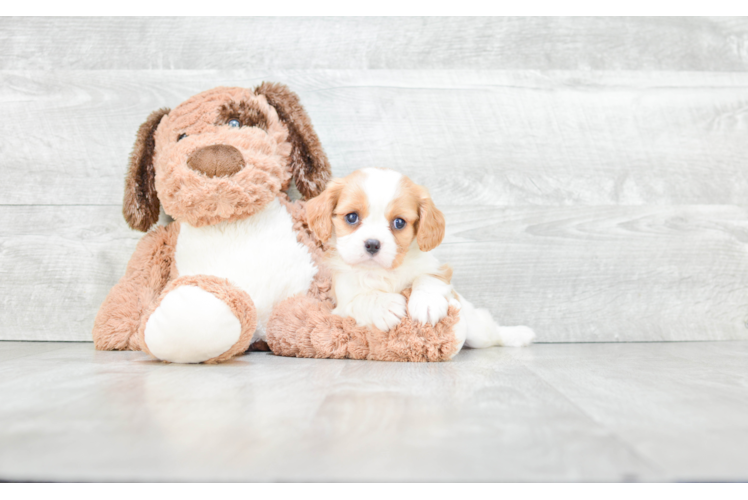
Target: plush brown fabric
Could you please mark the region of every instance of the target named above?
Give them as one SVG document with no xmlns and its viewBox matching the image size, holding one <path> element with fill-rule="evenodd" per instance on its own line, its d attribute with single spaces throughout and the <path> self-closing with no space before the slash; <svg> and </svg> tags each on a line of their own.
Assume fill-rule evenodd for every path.
<svg viewBox="0 0 748 500">
<path fill-rule="evenodd" d="M 329 249 L 326 244 L 315 236 L 308 223 L 308 218 L 306 212 L 306 208 L 310 202 L 300 201 L 291 202 L 287 196 L 283 196 L 279 199 L 291 216 L 294 223 L 293 228 L 297 235 L 297 241 L 307 247 L 318 270 L 314 278 L 307 295 L 315 299 L 326 303 L 331 306 L 333 305 L 332 280 L 330 272 L 324 264 L 324 260 L 325 254 Z"/>
<path fill-rule="evenodd" d="M 201 173 L 209 177 L 225 177 L 230 176 L 240 171 L 244 166 L 244 160 L 241 152 L 232 146 L 220 144 L 206 146 L 195 151 L 189 156 L 186 163 L 191 169 Z"/>
<path fill-rule="evenodd" d="M 317 196 L 325 187 L 331 176 L 331 171 L 328 160 L 317 135 L 306 112 L 300 103 L 297 95 L 282 84 L 264 82 L 255 88 L 255 94 L 264 95 L 268 103 L 275 108 L 281 121 L 287 126 L 289 134 L 288 140 L 293 145 L 290 157 L 290 166 L 299 192 L 307 199 Z"/>
<path fill-rule="evenodd" d="M 291 176 L 288 160 L 292 148 L 287 128 L 280 120 L 275 110 L 265 100 L 247 89 L 218 87 L 194 96 L 175 108 L 163 119 L 156 132 L 155 168 L 156 172 L 155 184 L 159 199 L 166 213 L 176 220 L 185 221 L 197 227 L 247 218 L 261 210 L 290 184 Z M 190 168 L 187 164 L 188 158 L 198 150 L 214 145 L 231 146 L 239 152 L 246 167 L 229 176 L 208 177 Z M 223 123 L 219 113 L 222 106 L 234 102 L 251 102 L 267 116 L 267 131 L 257 127 L 230 127 Z M 177 140 L 182 134 L 186 134 L 183 139 Z"/>
<path fill-rule="evenodd" d="M 162 109 L 150 115 L 138 131 L 126 180 L 123 214 L 131 228 L 146 231 L 158 220 L 160 206 L 177 221 L 167 228 L 156 228 L 142 239 L 130 261 L 126 274 L 110 292 L 96 317 L 93 334 L 97 349 L 140 349 L 136 333 L 155 307 L 167 286 L 173 286 L 178 275 L 173 258 L 181 221 L 200 226 L 249 217 L 260 210 L 289 187 L 292 176 L 290 157 L 294 149 L 316 138 L 300 105 L 288 107 L 291 97 L 277 101 L 285 122 L 264 95 L 258 95 L 251 89 L 218 87 L 192 97 L 172 110 Z M 321 168 L 320 181 L 329 177 L 329 166 L 319 144 L 310 146 L 316 155 L 315 162 L 308 169 Z M 228 353 L 232 355 L 248 348 L 248 340 Z M 294 143 L 289 138 L 291 134 L 286 121 L 294 127 Z M 228 126 L 231 119 L 239 120 L 241 127 Z M 274 95 L 283 90 L 284 86 L 273 86 Z"/>
<path fill-rule="evenodd" d="M 231 310 L 240 322 L 241 328 L 240 338 L 230 349 L 218 356 L 203 362 L 209 364 L 218 363 L 245 352 L 248 348 L 256 328 L 256 310 L 250 297 L 247 293 L 230 283 L 227 279 L 203 275 L 190 275 L 179 277 L 171 281 L 163 290 L 158 298 L 154 301 L 143 315 L 138 330 L 131 343 L 139 349 L 152 355 L 144 340 L 145 330 L 148 319 L 168 293 L 181 286 L 196 286 L 212 294 L 228 305 Z"/>
<path fill-rule="evenodd" d="M 123 205 L 123 214 L 129 226 L 133 229 L 145 232 L 158 221 L 160 205 L 156 194 L 154 162 L 155 143 L 154 134 L 163 117 L 171 111 L 167 108 L 163 108 L 152 113 L 139 128 L 130 158 L 130 162 L 125 184 L 125 189 Z"/>
<path fill-rule="evenodd" d="M 198 226 L 248 217 L 260 210 L 283 190 L 288 188 L 291 178 L 295 178 L 298 190 L 307 198 L 315 196 L 323 190 L 330 177 L 329 163 L 308 116 L 294 93 L 282 84 L 264 83 L 254 89 L 218 87 L 194 96 L 170 111 L 166 108 L 153 113 L 139 129 L 127 177 L 123 213 L 131 228 L 146 231 L 158 220 L 159 203 L 170 217 Z M 192 160 L 193 170 L 187 162 L 198 150 L 215 145 L 231 146 L 239 153 Z M 226 126 L 231 119 L 239 120 L 241 127 Z M 239 165 L 251 167 L 238 169 Z"/>
<path fill-rule="evenodd" d="M 128 264 L 125 274 L 109 293 L 99 310 L 94 322 L 93 337 L 95 348 L 99 350 L 115 350 L 140 349 L 130 342 L 133 335 L 137 332 L 144 315 L 151 305 L 159 296 L 170 280 L 176 278 L 176 268 L 174 264 L 174 253 L 179 231 L 179 222 L 174 222 L 165 227 L 161 226 L 153 229 L 140 240 Z"/>
<path fill-rule="evenodd" d="M 358 327 L 354 319 L 333 315 L 331 305 L 308 296 L 298 296 L 287 299 L 276 306 L 266 326 L 267 342 L 274 354 L 292 357 L 349 359 L 408 362 L 428 362 L 447 361 L 457 352 L 459 345 L 452 329 L 459 319 L 459 311 L 453 307 L 449 308 L 448 315 L 433 327 L 415 322 L 406 317 L 398 326 L 386 333 L 374 327 Z"/>
<path fill-rule="evenodd" d="M 254 127 L 258 127 L 266 131 L 268 130 L 268 119 L 262 109 L 256 102 L 244 100 L 239 101 L 232 101 L 223 105 L 219 110 L 218 121 L 219 124 L 227 124 L 232 120 L 238 120 L 241 126 Z"/>
<path fill-rule="evenodd" d="M 313 234 L 307 222 L 304 201 L 291 202 L 284 193 L 294 176 L 299 191 L 307 198 L 321 193 L 330 176 L 330 167 L 317 136 L 296 95 L 283 85 L 264 83 L 253 90 L 221 87 L 198 94 L 171 110 L 163 109 L 152 114 L 139 130 L 127 176 L 123 212 L 129 226 L 146 232 L 158 219 L 159 205 L 177 221 L 166 227 L 157 227 L 146 234 L 138 245 L 120 282 L 110 291 L 95 320 L 93 335 L 96 349 L 147 349 L 143 339 L 148 318 L 169 291 L 184 285 L 198 286 L 226 302 L 243 326 L 240 339 L 230 350 L 206 362 L 219 362 L 246 351 L 256 327 L 256 314 L 252 298 L 226 280 L 210 276 L 179 276 L 174 257 L 181 222 L 202 226 L 251 217 L 278 196 L 292 217 L 298 241 L 308 248 L 319 270 L 305 296 L 294 297 L 279 304 L 271 317 L 267 342 L 276 354 L 284 355 L 408 361 L 438 361 L 448 359 L 457 349 L 452 329 L 457 317 L 454 311 L 434 328 L 415 325 L 405 319 L 399 328 L 387 333 L 356 326 L 354 321 L 330 315 L 333 304 L 331 275 L 322 263 L 328 248 Z M 230 119 L 239 119 L 240 127 L 227 126 Z M 240 156 L 244 168 L 236 169 Z"/>
</svg>

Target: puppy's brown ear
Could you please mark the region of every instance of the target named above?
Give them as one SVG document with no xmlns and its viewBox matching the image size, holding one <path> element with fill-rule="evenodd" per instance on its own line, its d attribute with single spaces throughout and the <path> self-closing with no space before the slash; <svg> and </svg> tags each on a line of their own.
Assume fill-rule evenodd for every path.
<svg viewBox="0 0 748 500">
<path fill-rule="evenodd" d="M 300 103 L 297 95 L 282 84 L 264 82 L 253 90 L 258 95 L 263 94 L 270 105 L 274 107 L 280 119 L 287 126 L 289 133 L 289 141 L 292 145 L 292 151 L 290 157 L 290 168 L 299 192 L 307 199 L 313 198 L 321 193 L 324 189 L 331 176 L 331 171 L 327 157 L 313 128 L 310 119 Z"/>
<path fill-rule="evenodd" d="M 442 212 L 436 208 L 428 192 L 425 188 L 420 188 L 419 212 L 419 216 L 417 232 L 417 242 L 420 250 L 426 252 L 434 249 L 441 243 L 445 235 L 445 219 Z"/>
<path fill-rule="evenodd" d="M 332 217 L 342 190 L 344 183 L 339 179 L 334 179 L 328 184 L 326 189 L 318 196 L 306 202 L 305 206 L 307 218 L 307 222 L 311 230 L 320 241 L 325 242 L 332 236 L 333 224 Z"/>
<path fill-rule="evenodd" d="M 155 187 L 155 172 L 153 161 L 155 146 L 154 134 L 163 117 L 171 111 L 167 108 L 163 108 L 152 113 L 139 128 L 130 158 L 129 167 L 126 178 L 123 206 L 123 216 L 131 228 L 145 232 L 158 221 L 160 206 Z"/>
</svg>

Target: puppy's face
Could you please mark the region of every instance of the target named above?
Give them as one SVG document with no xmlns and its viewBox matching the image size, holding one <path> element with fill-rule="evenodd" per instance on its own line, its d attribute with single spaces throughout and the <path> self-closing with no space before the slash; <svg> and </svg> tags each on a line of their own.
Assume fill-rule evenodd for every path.
<svg viewBox="0 0 748 500">
<path fill-rule="evenodd" d="M 426 189 L 413 183 L 410 179 L 390 169 L 369 168 L 357 171 L 344 178 L 333 180 L 322 194 L 307 203 L 306 208 L 310 227 L 321 241 L 333 240 L 333 244 L 343 261 L 350 265 L 391 269 L 398 267 L 410 249 L 417 247 L 422 251 L 429 251 L 439 245 L 444 237 L 445 223 L 443 215 L 434 205 Z"/>
</svg>

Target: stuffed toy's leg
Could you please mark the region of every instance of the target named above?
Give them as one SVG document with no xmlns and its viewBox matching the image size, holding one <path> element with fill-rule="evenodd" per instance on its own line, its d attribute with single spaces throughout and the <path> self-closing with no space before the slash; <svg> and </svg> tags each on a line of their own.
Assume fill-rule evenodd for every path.
<svg viewBox="0 0 748 500">
<path fill-rule="evenodd" d="M 458 352 L 464 342 L 466 331 L 463 323 L 459 318 L 459 302 L 451 300 L 447 316 L 434 326 L 418 323 L 406 317 L 399 325 L 385 333 L 375 327 L 358 327 L 353 318 L 345 318 L 332 314 L 330 304 L 308 296 L 296 296 L 285 300 L 275 307 L 266 327 L 267 343 L 274 354 L 282 356 L 316 358 L 339 358 L 419 362 L 448 360 Z"/>
<path fill-rule="evenodd" d="M 247 350 L 256 328 L 256 312 L 254 304 L 248 294 L 225 279 L 203 275 L 179 276 L 167 285 L 152 307 L 151 312 L 145 315 L 134 340 L 139 348 L 161 360 L 180 363 L 215 363 L 224 361 Z"/>
<path fill-rule="evenodd" d="M 138 350 L 132 341 L 140 326 L 143 316 L 150 308 L 169 281 L 172 270 L 174 249 L 178 232 L 178 224 L 173 223 L 168 226 L 160 226 L 153 229 L 140 240 L 128 264 L 126 273 L 111 290 L 97 313 L 92 334 L 96 350 Z"/>
</svg>

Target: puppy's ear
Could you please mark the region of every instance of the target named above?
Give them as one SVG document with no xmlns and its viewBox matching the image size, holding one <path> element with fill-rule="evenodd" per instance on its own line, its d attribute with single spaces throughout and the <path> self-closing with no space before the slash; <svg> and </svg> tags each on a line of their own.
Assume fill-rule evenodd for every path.
<svg viewBox="0 0 748 500">
<path fill-rule="evenodd" d="M 310 199 L 320 194 L 324 189 L 331 176 L 331 171 L 327 157 L 313 128 L 310 119 L 300 103 L 297 95 L 282 84 L 264 82 L 254 89 L 255 94 L 265 96 L 269 104 L 274 107 L 280 119 L 287 126 L 289 133 L 289 141 L 292 145 L 292 151 L 290 157 L 290 169 L 295 180 L 296 186 L 305 199 Z"/>
<path fill-rule="evenodd" d="M 434 249 L 441 243 L 445 235 L 445 219 L 442 212 L 436 208 L 428 192 L 425 188 L 421 188 L 419 198 L 419 216 L 417 232 L 417 242 L 420 250 L 426 252 Z"/>
<path fill-rule="evenodd" d="M 130 158 L 129 168 L 126 176 L 123 206 L 123 216 L 131 228 L 145 232 L 158 221 L 160 206 L 155 187 L 155 172 L 153 161 L 155 146 L 154 134 L 163 117 L 171 111 L 167 108 L 163 108 L 152 113 L 139 128 Z"/>
<path fill-rule="evenodd" d="M 308 201 L 305 206 L 306 210 L 308 224 L 311 230 L 320 241 L 325 242 L 332 236 L 333 224 L 332 217 L 342 190 L 344 183 L 339 179 L 334 179 L 328 184 L 326 189 L 318 196 Z"/>
</svg>

